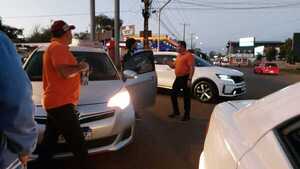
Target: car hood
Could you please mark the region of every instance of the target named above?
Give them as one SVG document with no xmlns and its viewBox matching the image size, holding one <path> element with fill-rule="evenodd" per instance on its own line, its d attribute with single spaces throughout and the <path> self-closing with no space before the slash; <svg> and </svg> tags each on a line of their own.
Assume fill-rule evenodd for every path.
<svg viewBox="0 0 300 169">
<path fill-rule="evenodd" d="M 110 98 L 124 87 L 124 85 L 123 81 L 119 80 L 116 80 L 112 81 L 90 81 L 88 86 L 81 86 L 81 91 L 79 105 L 91 104 L 95 104 L 106 103 Z M 33 98 L 34 102 L 37 106 L 41 106 L 42 94 L 42 82 L 32 82 L 33 90 Z"/>
<path fill-rule="evenodd" d="M 223 74 L 231 76 L 241 76 L 245 75 L 243 73 L 239 71 L 234 69 L 221 67 L 217 66 L 213 66 L 209 67 L 205 67 L 206 69 L 207 70 L 211 72 L 211 73 L 218 74 Z M 202 68 L 204 67 L 199 67 Z"/>
</svg>

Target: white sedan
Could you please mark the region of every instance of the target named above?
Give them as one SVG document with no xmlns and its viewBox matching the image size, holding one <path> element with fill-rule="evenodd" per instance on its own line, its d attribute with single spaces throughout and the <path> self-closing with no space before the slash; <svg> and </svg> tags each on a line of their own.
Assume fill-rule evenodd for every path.
<svg viewBox="0 0 300 169">
<path fill-rule="evenodd" d="M 216 106 L 210 120 L 208 132 L 206 137 L 203 151 L 200 158 L 199 169 L 295 169 L 300 167 L 300 111 L 299 107 L 300 93 L 300 83 L 298 83 L 258 100 L 232 101 L 223 103 Z"/>
<path fill-rule="evenodd" d="M 106 151 L 114 151 L 119 149 L 130 143 L 133 138 L 135 122 L 135 111 L 153 105 L 155 101 L 156 85 L 156 75 L 153 60 L 153 53 L 148 51 L 143 51 L 136 53 L 134 58 L 127 63 L 134 66 L 127 69 L 135 69 L 135 71 L 125 69 L 124 73 L 127 79 L 123 80 L 118 71 L 104 50 L 98 48 L 82 47 L 70 47 L 70 49 L 78 61 L 84 60 L 89 63 L 91 70 L 88 85 L 81 87 L 80 103 L 77 107 L 79 113 L 78 117 L 87 142 L 89 153 L 96 153 Z M 42 57 L 46 47 L 42 47 L 35 50 L 24 65 L 25 70 L 31 79 L 33 88 L 33 99 L 38 108 L 35 117 L 34 117 L 38 124 L 39 132 L 39 142 L 41 142 L 46 122 L 46 113 L 41 104 L 42 84 Z M 56 157 L 63 157 L 71 155 L 62 135 L 58 140 L 58 145 L 56 149 Z M 142 65 L 144 67 L 138 67 Z"/>
<path fill-rule="evenodd" d="M 194 97 L 202 102 L 208 102 L 216 100 L 219 96 L 226 97 L 233 97 L 245 94 L 246 92 L 246 84 L 243 77 L 245 75 L 241 72 L 233 69 L 220 67 L 211 65 L 211 64 L 199 57 L 194 55 L 195 59 L 195 72 L 192 81 L 192 93 Z M 162 88 L 171 89 L 175 79 L 175 75 L 174 70 L 169 67 L 166 63 L 168 61 L 175 61 L 178 53 L 174 52 L 154 52 L 155 60 L 155 66 L 157 74 L 158 80 L 158 87 Z"/>
</svg>

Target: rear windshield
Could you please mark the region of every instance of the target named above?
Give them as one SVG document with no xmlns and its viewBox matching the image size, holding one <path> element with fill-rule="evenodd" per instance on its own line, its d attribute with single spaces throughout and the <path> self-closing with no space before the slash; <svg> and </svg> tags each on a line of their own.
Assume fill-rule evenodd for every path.
<svg viewBox="0 0 300 169">
<path fill-rule="evenodd" d="M 265 66 L 268 67 L 277 67 L 277 64 L 273 63 L 266 63 Z"/>
<path fill-rule="evenodd" d="M 87 62 L 90 66 L 91 74 L 90 72 L 89 79 L 91 81 L 112 80 L 118 80 L 120 79 L 118 75 L 117 71 L 108 57 L 105 53 L 87 52 L 75 51 L 77 52 L 72 52 L 73 54 L 76 58 L 78 62 L 79 62 L 83 60 Z M 44 51 L 36 51 L 32 56 L 28 62 L 25 67 L 25 71 L 26 71 L 31 81 L 42 81 L 42 58 Z"/>
</svg>

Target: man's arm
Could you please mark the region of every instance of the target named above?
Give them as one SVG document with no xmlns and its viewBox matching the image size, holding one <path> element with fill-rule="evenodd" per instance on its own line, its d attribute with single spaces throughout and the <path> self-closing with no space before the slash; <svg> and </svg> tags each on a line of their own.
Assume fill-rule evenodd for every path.
<svg viewBox="0 0 300 169">
<path fill-rule="evenodd" d="M 79 64 L 73 65 L 58 65 L 57 68 L 58 71 L 62 77 L 66 79 L 71 78 L 75 76 L 79 73 L 86 71 L 89 69 L 89 65 L 85 62 L 80 62 Z"/>
<path fill-rule="evenodd" d="M 175 65 L 173 61 L 166 61 L 166 63 L 170 68 L 174 69 L 175 67 Z"/>
</svg>

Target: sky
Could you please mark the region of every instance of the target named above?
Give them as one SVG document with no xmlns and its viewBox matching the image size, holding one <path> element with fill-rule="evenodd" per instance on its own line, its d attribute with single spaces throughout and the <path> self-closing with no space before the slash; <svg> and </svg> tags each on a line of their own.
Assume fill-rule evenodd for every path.
<svg viewBox="0 0 300 169">
<path fill-rule="evenodd" d="M 300 4 L 299 0 L 266 0 L 262 1 L 256 0 L 171 0 L 170 4 L 161 12 L 161 30 L 162 34 L 167 34 L 180 40 L 183 40 L 183 24 L 186 23 L 186 41 L 189 46 L 192 38 L 194 45 L 208 52 L 212 50 L 220 51 L 224 50 L 227 41 L 237 41 L 243 37 L 254 37 L 258 40 L 265 41 L 283 41 L 288 38 L 293 36 L 293 32 L 300 32 Z M 53 20 L 64 19 L 67 23 L 76 25 L 76 32 L 89 30 L 90 16 L 89 17 L 90 4 L 90 0 L 0 0 L 0 14 L 4 24 L 24 29 L 25 36 L 29 36 L 35 26 L 48 27 Z M 140 0 L 120 0 L 120 6 L 121 10 L 120 17 L 124 21 L 124 25 L 136 25 L 136 34 L 143 28 L 143 18 L 141 14 L 143 6 Z M 96 14 L 104 14 L 113 17 L 114 7 L 114 0 L 96 0 Z M 153 13 L 149 21 L 150 27 L 154 35 L 158 33 L 158 18 L 157 13 Z M 152 11 L 162 6 L 167 0 L 153 0 L 152 7 Z"/>
</svg>

